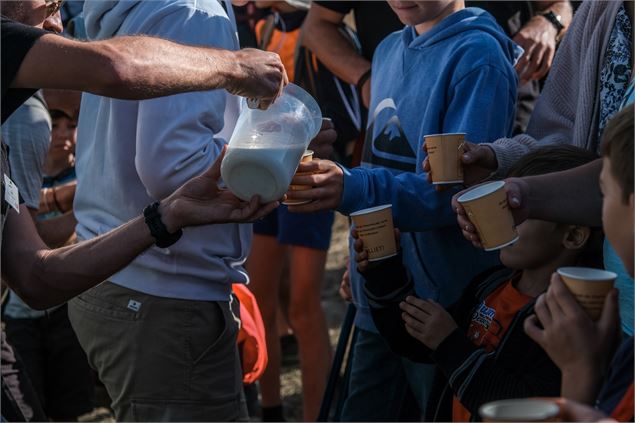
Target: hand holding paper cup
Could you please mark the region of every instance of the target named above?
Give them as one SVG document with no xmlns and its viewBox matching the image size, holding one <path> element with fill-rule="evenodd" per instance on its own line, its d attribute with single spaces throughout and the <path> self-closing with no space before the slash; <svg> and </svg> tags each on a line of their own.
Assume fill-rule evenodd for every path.
<svg viewBox="0 0 635 423">
<path fill-rule="evenodd" d="M 461 161 L 461 157 L 464 151 L 465 141 L 465 133 L 449 133 L 447 134 L 437 134 L 424 136 L 426 148 L 431 169 L 431 177 L 433 185 L 464 183 L 463 169 Z"/>
<path fill-rule="evenodd" d="M 388 204 L 358 211 L 350 215 L 352 219 L 360 239 L 363 241 L 364 247 L 368 254 L 368 261 L 371 262 L 391 257 L 397 254 L 397 248 L 396 244 L 392 214 L 392 206 Z"/>
<path fill-rule="evenodd" d="M 558 421 L 560 410 L 559 406 L 553 401 L 536 398 L 527 398 L 525 399 L 511 399 L 496 401 L 484 404 L 479 409 L 479 414 L 484 422 L 541 422 Z"/>
<path fill-rule="evenodd" d="M 486 251 L 497 250 L 515 242 L 518 238 L 512 214 L 508 204 L 504 181 L 496 181 L 479 185 L 461 195 L 457 200 L 464 208 L 468 218 L 475 227 L 481 240 L 481 243 Z"/>
<path fill-rule="evenodd" d="M 599 269 L 580 267 L 561 267 L 557 271 L 566 286 L 576 298 L 578 302 L 586 311 L 593 320 L 598 320 L 601 314 L 606 297 L 612 288 L 617 277 L 616 273 Z"/>
<path fill-rule="evenodd" d="M 306 150 L 301 159 L 300 163 L 303 163 L 312 161 L 314 153 L 312 150 Z M 288 205 L 299 205 L 306 204 L 311 202 L 311 200 L 287 200 L 282 203 Z M 299 191 L 311 189 L 311 186 L 307 185 L 293 185 L 293 184 L 288 187 L 292 191 Z M 310 174 L 305 172 L 296 172 L 295 176 L 296 175 L 300 175 L 298 176 Z"/>
</svg>

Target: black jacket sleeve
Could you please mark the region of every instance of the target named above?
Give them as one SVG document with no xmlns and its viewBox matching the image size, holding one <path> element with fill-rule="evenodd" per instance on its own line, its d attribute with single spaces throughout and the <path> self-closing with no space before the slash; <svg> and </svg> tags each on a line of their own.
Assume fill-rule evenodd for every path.
<svg viewBox="0 0 635 423">
<path fill-rule="evenodd" d="M 402 263 L 401 253 L 394 257 L 383 260 L 371 269 L 361 273 L 365 280 L 364 291 L 370 307 L 373 320 L 378 330 L 393 352 L 416 362 L 432 362 L 429 355 L 431 351 L 423 344 L 414 338 L 406 331 L 404 322 L 401 316 L 402 312 L 398 305 L 409 295 L 415 295 L 413 282 Z"/>
</svg>

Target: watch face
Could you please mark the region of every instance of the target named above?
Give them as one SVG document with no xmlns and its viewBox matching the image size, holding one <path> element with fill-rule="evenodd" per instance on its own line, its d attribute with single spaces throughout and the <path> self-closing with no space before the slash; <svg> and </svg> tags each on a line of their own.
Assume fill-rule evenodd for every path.
<svg viewBox="0 0 635 423">
<path fill-rule="evenodd" d="M 564 30 L 564 26 L 561 21 L 562 19 L 560 15 L 556 15 L 552 10 L 548 12 L 541 15 L 546 18 L 548 20 L 555 26 L 559 33 L 563 28 Z"/>
</svg>

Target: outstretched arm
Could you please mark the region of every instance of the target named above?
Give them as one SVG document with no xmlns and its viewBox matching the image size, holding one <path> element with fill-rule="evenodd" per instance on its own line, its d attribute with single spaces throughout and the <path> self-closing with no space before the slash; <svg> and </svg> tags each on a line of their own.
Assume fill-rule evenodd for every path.
<svg viewBox="0 0 635 423">
<path fill-rule="evenodd" d="M 112 231 L 92 239 L 74 245 L 53 250 L 48 249 L 37 233 L 35 226 L 26 208 L 23 204 L 19 215 L 11 210 L 4 229 L 2 243 L 2 277 L 17 294 L 30 306 L 37 309 L 45 309 L 66 301 L 106 279 L 129 263 L 138 255 L 154 243 L 143 216 L 139 216 Z M 249 203 L 240 200 L 228 191 L 219 189 L 217 185 L 220 175 L 221 154 L 215 164 L 203 174 L 189 181 L 167 198 L 161 201 L 159 212 L 169 233 L 173 233 L 184 227 L 216 223 L 253 221 L 269 213 L 277 206 L 277 201 L 260 206 L 258 197 L 253 197 Z"/>
<path fill-rule="evenodd" d="M 99 95 L 124 99 L 145 99 L 185 92 L 223 88 L 233 94 L 249 97 L 274 100 L 288 80 L 278 54 L 252 49 L 233 51 L 211 48 L 188 46 L 157 38 L 145 36 L 134 36 L 118 37 L 102 41 L 86 42 L 72 40 L 53 34 L 47 34 L 40 37 L 26 55 L 18 72 L 11 85 L 12 88 L 48 88 L 71 89 L 89 92 Z"/>
</svg>

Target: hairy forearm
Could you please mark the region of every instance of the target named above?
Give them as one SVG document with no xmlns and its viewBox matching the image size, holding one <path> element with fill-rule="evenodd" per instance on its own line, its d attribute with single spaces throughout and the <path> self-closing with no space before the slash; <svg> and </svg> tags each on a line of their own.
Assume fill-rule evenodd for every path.
<svg viewBox="0 0 635 423">
<path fill-rule="evenodd" d="M 36 222 L 37 231 L 45 244 L 51 248 L 55 248 L 64 245 L 71 237 L 74 233 L 77 222 L 73 212 L 70 211 L 60 216 L 45 220 Z"/>
<path fill-rule="evenodd" d="M 34 45 L 26 56 L 12 86 L 16 88 L 48 88 L 71 89 L 112 97 L 126 99 L 143 99 L 183 92 L 222 88 L 227 82 L 228 78 L 236 68 L 232 56 L 233 52 L 217 49 L 182 45 L 158 38 L 133 36 L 127 37 L 119 37 L 97 42 L 79 42 L 51 34 L 42 36 Z M 41 63 L 48 62 L 57 64 L 48 68 L 46 72 L 41 72 Z"/>
<path fill-rule="evenodd" d="M 599 177 L 603 162 L 599 159 L 585 165 L 569 170 L 548 174 L 523 178 L 529 185 L 530 189 L 528 201 L 529 211 L 529 218 L 573 224 L 577 224 L 598 227 L 602 225 L 601 217 L 602 209 L 602 198 L 599 186 Z"/>
<path fill-rule="evenodd" d="M 337 23 L 329 22 L 312 15 L 313 11 L 311 10 L 303 27 L 303 44 L 309 49 L 314 52 L 321 62 L 338 77 L 351 84 L 356 84 L 361 76 L 371 67 L 371 63 L 363 57 L 359 55 L 347 39 L 340 33 Z M 320 6 L 314 5 L 311 7 L 320 8 Z"/>
</svg>

